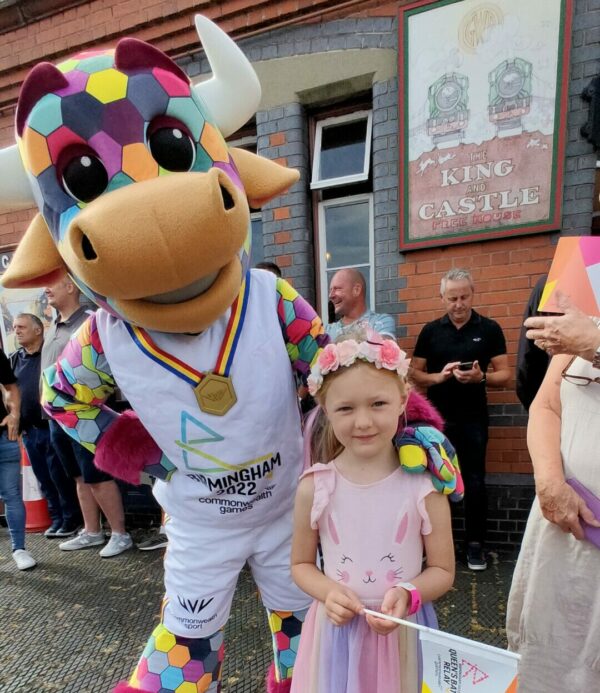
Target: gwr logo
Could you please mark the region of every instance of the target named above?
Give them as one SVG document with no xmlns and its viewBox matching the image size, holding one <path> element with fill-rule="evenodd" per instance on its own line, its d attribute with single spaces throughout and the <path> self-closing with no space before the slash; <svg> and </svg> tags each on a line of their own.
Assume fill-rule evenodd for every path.
<svg viewBox="0 0 600 693">
<path fill-rule="evenodd" d="M 197 599 L 193 601 L 189 599 L 182 598 L 181 596 L 177 595 L 178 601 L 181 607 L 189 613 L 195 614 L 199 614 L 203 610 L 215 599 L 211 598 L 207 600 L 201 599 Z"/>
</svg>

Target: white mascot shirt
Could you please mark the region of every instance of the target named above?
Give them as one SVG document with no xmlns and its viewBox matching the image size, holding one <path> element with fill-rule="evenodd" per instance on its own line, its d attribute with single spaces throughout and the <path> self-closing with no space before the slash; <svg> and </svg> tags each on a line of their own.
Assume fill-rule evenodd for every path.
<svg viewBox="0 0 600 693">
<path fill-rule="evenodd" d="M 293 375 L 277 314 L 276 276 L 262 271 L 253 271 L 246 316 L 230 373 L 238 401 L 223 417 L 201 412 L 191 385 L 152 360 L 137 347 L 123 322 L 101 310 L 97 311 L 97 322 L 102 344 L 116 382 L 144 425 L 167 457 L 178 469 L 169 482 L 157 481 L 155 488 L 156 499 L 171 517 L 186 517 L 189 522 L 221 526 L 252 527 L 269 522 L 291 510 L 302 461 L 301 423 Z M 199 371 L 208 371 L 215 367 L 229 317 L 229 311 L 200 335 L 178 335 L 148 332 L 156 345 Z"/>
</svg>

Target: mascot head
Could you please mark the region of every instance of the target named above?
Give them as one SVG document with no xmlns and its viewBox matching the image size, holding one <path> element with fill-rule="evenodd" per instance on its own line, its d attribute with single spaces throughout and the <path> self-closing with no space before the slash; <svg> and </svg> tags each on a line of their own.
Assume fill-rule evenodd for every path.
<svg viewBox="0 0 600 693">
<path fill-rule="evenodd" d="M 6 183 L 0 193 L 0 208 L 13 209 L 37 205 L 39 212 L 28 229 L 1 281 L 8 288 L 43 286 L 52 282 L 66 269 L 84 293 L 111 314 L 142 327 L 173 333 L 201 331 L 226 311 L 236 297 L 249 262 L 250 242 L 249 204 L 255 208 L 288 188 L 298 177 L 297 173 L 250 153 L 226 146 L 224 138 L 236 131 L 256 112 L 260 99 L 260 86 L 253 68 L 235 43 L 208 19 L 198 16 L 195 24 L 213 72 L 212 78 L 195 86 L 169 57 L 146 43 L 129 37 L 120 41 L 115 49 L 82 53 L 56 66 L 46 63 L 38 64 L 26 78 L 19 96 L 16 120 L 17 146 L 0 151 L 0 175 Z"/>
</svg>

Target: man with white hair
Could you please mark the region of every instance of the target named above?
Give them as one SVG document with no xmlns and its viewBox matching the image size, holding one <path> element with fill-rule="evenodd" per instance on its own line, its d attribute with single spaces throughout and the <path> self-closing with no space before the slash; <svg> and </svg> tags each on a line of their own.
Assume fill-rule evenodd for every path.
<svg viewBox="0 0 600 693">
<path fill-rule="evenodd" d="M 484 549 L 487 514 L 487 499 L 485 483 L 485 460 L 488 436 L 487 386 L 501 388 L 508 383 L 510 376 L 505 338 L 498 323 L 477 313 L 473 308 L 474 286 L 470 272 L 464 269 L 451 269 L 441 280 L 440 294 L 445 313 L 442 317 L 425 325 L 418 337 L 411 363 L 413 380 L 417 385 L 427 389 L 428 398 L 439 410 L 446 422 L 445 433 L 456 449 L 465 485 L 465 527 L 468 567 L 473 570 L 485 570 L 487 566 Z"/>
</svg>

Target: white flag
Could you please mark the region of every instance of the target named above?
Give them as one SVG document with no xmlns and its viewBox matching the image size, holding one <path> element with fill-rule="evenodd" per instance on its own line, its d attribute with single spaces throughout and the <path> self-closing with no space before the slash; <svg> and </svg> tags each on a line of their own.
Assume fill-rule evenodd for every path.
<svg viewBox="0 0 600 693">
<path fill-rule="evenodd" d="M 423 678 L 422 693 L 517 693 L 517 669 L 518 659 L 514 654 L 503 650 L 464 639 L 459 640 L 440 631 L 434 632 L 419 632 L 422 650 L 423 664 Z"/>
<path fill-rule="evenodd" d="M 517 693 L 517 670 L 519 655 L 502 649 L 447 633 L 425 626 L 370 610 L 364 608 L 365 612 L 417 630 L 419 634 L 422 652 L 423 668 L 423 680 L 421 693 Z"/>
</svg>

